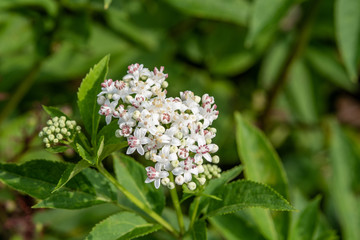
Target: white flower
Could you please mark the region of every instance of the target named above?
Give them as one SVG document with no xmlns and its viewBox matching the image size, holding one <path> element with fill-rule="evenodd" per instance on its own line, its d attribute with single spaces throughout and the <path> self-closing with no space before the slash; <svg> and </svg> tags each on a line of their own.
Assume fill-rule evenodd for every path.
<svg viewBox="0 0 360 240">
<path fill-rule="evenodd" d="M 194 159 L 190 158 L 188 158 L 188 159 L 179 163 L 179 167 L 176 168 L 172 170 L 172 173 L 177 176 L 179 175 L 183 175 L 184 177 L 184 182 L 188 182 L 191 181 L 192 177 L 192 174 L 197 175 L 198 175 L 198 169 L 196 164 L 194 164 Z"/>
<path fill-rule="evenodd" d="M 165 146 L 160 150 L 159 154 L 154 156 L 154 160 L 158 163 L 162 164 L 164 166 L 165 170 L 172 170 L 173 168 L 171 164 L 171 162 L 177 160 L 178 158 L 176 154 L 177 153 L 171 153 L 170 150 L 170 146 L 168 145 L 166 146 Z"/>
<path fill-rule="evenodd" d="M 155 188 L 157 188 L 157 190 L 160 186 L 160 182 L 162 178 L 164 178 L 168 177 L 169 173 L 166 171 L 161 171 L 161 165 L 159 164 L 155 164 L 155 168 L 153 167 L 146 167 L 147 175 L 149 177 L 145 180 L 145 184 L 146 183 L 154 182 Z"/>
<path fill-rule="evenodd" d="M 144 155 L 144 149 L 142 145 L 150 142 L 150 140 L 149 138 L 145 136 L 146 132 L 146 130 L 137 128 L 134 132 L 134 136 L 132 136 L 128 137 L 128 141 L 129 147 L 127 150 L 126 154 L 132 154 L 136 149 L 138 153 L 142 155 Z"/>
</svg>

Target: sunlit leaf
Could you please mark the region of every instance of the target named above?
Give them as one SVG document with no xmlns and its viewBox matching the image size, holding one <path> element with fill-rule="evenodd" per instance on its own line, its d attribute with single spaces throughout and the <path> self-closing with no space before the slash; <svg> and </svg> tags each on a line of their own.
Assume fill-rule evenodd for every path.
<svg viewBox="0 0 360 240">
<path fill-rule="evenodd" d="M 159 230 L 161 227 L 160 225 L 149 223 L 139 216 L 133 213 L 127 212 L 120 212 L 109 217 L 97 224 L 92 230 L 86 239 L 89 240 L 101 240 L 105 239 L 110 240 L 126 239 L 130 239 L 146 235 L 152 232 Z"/>
</svg>

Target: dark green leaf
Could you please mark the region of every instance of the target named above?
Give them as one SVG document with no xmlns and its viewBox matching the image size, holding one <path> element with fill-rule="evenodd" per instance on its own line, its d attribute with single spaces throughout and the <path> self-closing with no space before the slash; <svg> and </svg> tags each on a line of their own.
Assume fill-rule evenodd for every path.
<svg viewBox="0 0 360 240">
<path fill-rule="evenodd" d="M 0 3 L 0 8 L 1 10 L 10 9 L 14 9 L 22 7 L 27 8 L 34 7 L 44 9 L 48 14 L 53 16 L 57 14 L 58 9 L 58 5 L 56 1 L 50 0 L 1 0 Z"/>
<path fill-rule="evenodd" d="M 352 185 L 354 181 L 355 177 L 358 173 L 353 166 L 354 162 L 358 161 L 358 159 L 352 150 L 352 143 L 346 136 L 339 125 L 336 121 L 330 121 L 330 156 L 332 168 L 332 172 L 330 193 L 333 198 L 336 212 L 340 220 L 343 231 L 343 239 L 360 239 L 360 224 L 359 211 L 360 213 L 359 205 L 359 201 L 352 189 Z"/>
<path fill-rule="evenodd" d="M 239 0 L 241 1 L 233 0 L 226 0 L 222 1 L 212 0 L 202 0 L 204 1 L 196 0 L 166 0 L 166 2 L 183 12 L 187 14 L 201 18 L 218 20 L 232 22 L 241 25 L 246 25 L 249 12 L 249 5 L 247 1 Z"/>
<path fill-rule="evenodd" d="M 224 215 L 214 216 L 209 219 L 210 223 L 222 234 L 225 239 L 230 240 L 246 240 L 250 239 L 253 240 L 266 240 L 254 227 L 250 225 L 248 219 L 242 218 L 236 214 L 230 214 L 228 215 Z"/>
<path fill-rule="evenodd" d="M 130 192 L 150 208 L 155 210 L 156 212 L 161 213 L 165 205 L 165 199 L 163 191 L 160 189 L 155 189 L 153 183 L 149 184 L 144 183 L 147 177 L 145 167 L 143 166 L 132 158 L 126 155 L 118 153 L 119 154 L 114 154 L 114 167 L 116 175 L 117 180 Z"/>
<path fill-rule="evenodd" d="M 81 157 L 83 159 L 87 161 L 92 165 L 96 164 L 95 163 L 95 160 L 93 156 L 84 149 L 81 144 L 76 143 L 77 151 Z"/>
<path fill-rule="evenodd" d="M 25 193 L 33 197 L 40 199 L 44 199 L 48 197 L 51 193 L 66 168 L 66 164 L 60 164 L 62 163 L 43 160 L 34 160 L 25 163 L 21 165 L 9 164 L 0 164 L 0 179 L 6 184 L 17 190 Z"/>
<path fill-rule="evenodd" d="M 80 87 L 78 91 L 78 105 L 85 127 L 89 134 L 90 134 L 93 146 L 95 146 L 96 136 L 98 130 L 98 126 L 100 121 L 100 116 L 98 112 L 99 106 L 97 103 L 97 94 L 99 94 L 101 90 L 101 83 L 104 81 L 108 71 L 109 55 L 107 55 L 97 64 L 92 68 L 83 80 Z"/>
<path fill-rule="evenodd" d="M 346 68 L 351 80 L 355 82 L 357 79 L 358 74 L 357 72 L 359 60 L 357 54 L 359 49 L 360 41 L 360 2 L 357 0 L 336 0 L 335 3 L 335 19 L 336 35 L 338 42 L 339 49 L 344 62 Z"/>
<path fill-rule="evenodd" d="M 104 239 L 109 240 L 126 239 L 130 239 L 142 236 L 158 230 L 162 227 L 156 224 L 148 223 L 142 218 L 134 213 L 126 212 L 121 212 L 116 214 L 115 214 L 97 224 L 92 230 L 86 239 L 89 240 L 102 240 Z"/>
<path fill-rule="evenodd" d="M 125 138 L 119 138 L 115 136 L 115 131 L 120 128 L 118 124 L 115 120 L 108 125 L 105 126 L 99 131 L 98 136 L 98 142 L 100 142 L 101 137 L 104 137 L 104 147 L 101 153 L 98 157 L 99 161 L 101 161 L 112 153 L 121 149 L 127 146 L 128 144 Z"/>
<path fill-rule="evenodd" d="M 204 240 L 208 239 L 207 237 L 207 233 L 206 222 L 204 220 L 200 220 L 195 222 L 192 229 L 190 233 L 191 233 L 192 240 Z"/>
<path fill-rule="evenodd" d="M 61 153 L 67 150 L 68 149 L 70 148 L 67 146 L 53 146 L 49 148 L 46 148 L 46 152 L 47 151 L 51 153 Z"/>
<path fill-rule="evenodd" d="M 289 240 L 290 240 L 313 239 L 314 233 L 316 229 L 317 225 L 318 217 L 318 209 L 321 197 L 317 197 L 306 206 L 300 213 L 300 215 L 295 224 L 295 225 L 290 234 Z"/>
<path fill-rule="evenodd" d="M 270 27 L 277 27 L 279 22 L 280 18 L 284 16 L 291 5 L 293 1 L 291 0 L 275 0 L 271 1 L 265 0 L 255 0 L 253 3 L 252 14 L 250 18 L 249 31 L 246 42 L 247 42 L 247 45 L 251 45 L 263 31 Z"/>
<path fill-rule="evenodd" d="M 89 162 L 85 160 L 81 160 L 76 164 L 69 164 L 66 168 L 61 177 L 57 185 L 53 191 L 54 192 L 58 190 L 62 187 L 72 178 L 84 169 L 90 166 Z"/>
<path fill-rule="evenodd" d="M 271 188 L 263 184 L 247 180 L 242 180 L 227 184 L 220 189 L 216 195 L 224 201 L 210 200 L 210 201 L 207 213 L 207 216 L 226 214 L 234 212 L 246 208 L 260 207 L 279 211 L 290 211 L 295 210 L 281 195 Z"/>
<path fill-rule="evenodd" d="M 58 108 L 57 107 L 45 106 L 44 105 L 42 106 L 45 111 L 53 118 L 54 117 L 59 117 L 64 116 L 68 119 L 70 118 Z"/>
</svg>

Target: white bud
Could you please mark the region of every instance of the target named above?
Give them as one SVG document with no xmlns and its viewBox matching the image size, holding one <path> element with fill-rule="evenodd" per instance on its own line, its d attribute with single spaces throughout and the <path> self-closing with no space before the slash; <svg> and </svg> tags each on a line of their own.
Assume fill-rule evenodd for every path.
<svg viewBox="0 0 360 240">
<path fill-rule="evenodd" d="M 68 126 L 72 125 L 70 120 L 67 120 L 66 122 L 66 126 Z"/>
<path fill-rule="evenodd" d="M 56 135 L 56 138 L 60 140 L 63 139 L 63 135 L 59 133 L 59 134 Z"/>
<path fill-rule="evenodd" d="M 61 116 L 60 119 L 60 121 L 66 121 L 66 117 L 65 116 Z"/>
<path fill-rule="evenodd" d="M 59 141 L 58 139 L 54 139 L 53 141 L 56 145 Z"/>
<path fill-rule="evenodd" d="M 76 121 L 72 120 L 71 123 L 75 128 L 76 124 L 77 126 Z"/>
<path fill-rule="evenodd" d="M 55 131 L 55 127 L 54 126 L 50 126 L 49 129 L 52 133 L 53 132 Z"/>
<path fill-rule="evenodd" d="M 150 156 L 150 152 L 146 152 L 145 154 L 145 158 L 146 160 L 150 160 L 151 154 Z"/>
<path fill-rule="evenodd" d="M 212 161 L 214 164 L 218 164 L 220 159 L 219 160 L 219 156 L 216 155 L 212 157 Z"/>
<path fill-rule="evenodd" d="M 198 103 L 201 101 L 201 97 L 197 96 L 195 96 L 194 99 L 195 102 Z"/>
<path fill-rule="evenodd" d="M 113 94 L 109 93 L 106 95 L 107 99 L 112 99 Z"/>
<path fill-rule="evenodd" d="M 206 138 L 206 144 L 211 144 L 212 140 L 210 138 Z"/>
<path fill-rule="evenodd" d="M 81 131 L 81 127 L 80 126 L 76 126 L 76 131 L 79 132 Z"/>
<path fill-rule="evenodd" d="M 173 182 L 169 182 L 167 186 L 169 189 L 174 189 L 175 188 L 175 184 Z"/>
<path fill-rule="evenodd" d="M 219 148 L 215 143 L 214 145 L 210 152 L 213 153 L 217 152 Z"/>
<path fill-rule="evenodd" d="M 178 175 L 175 179 L 175 183 L 179 185 L 182 185 L 184 182 L 184 177 L 182 175 Z"/>
<path fill-rule="evenodd" d="M 163 88 L 167 88 L 168 86 L 168 82 L 167 81 L 163 81 L 162 85 L 160 86 Z"/>
<path fill-rule="evenodd" d="M 63 121 L 59 121 L 59 126 L 60 128 L 64 128 L 65 126 L 65 122 Z"/>
<path fill-rule="evenodd" d="M 199 165 L 203 164 L 203 159 L 201 158 L 195 162 Z"/>
<path fill-rule="evenodd" d="M 61 128 L 61 132 L 62 134 L 66 134 L 68 130 L 65 128 Z"/>
<path fill-rule="evenodd" d="M 173 160 L 172 162 L 171 160 L 171 165 L 175 168 L 179 165 L 179 161 L 177 160 Z"/>
<path fill-rule="evenodd" d="M 206 178 L 204 177 L 196 179 L 199 181 L 200 185 L 204 185 L 206 181 Z"/>
<path fill-rule="evenodd" d="M 48 127 L 44 127 L 43 130 L 44 134 L 45 133 L 50 129 Z"/>
<path fill-rule="evenodd" d="M 158 132 L 160 133 L 164 133 L 165 132 L 165 128 L 163 126 L 159 125 L 157 128 Z"/>
<path fill-rule="evenodd" d="M 215 134 L 217 132 L 216 128 L 209 128 L 209 130 L 210 132 Z"/>
<path fill-rule="evenodd" d="M 55 117 L 52 119 L 54 123 L 58 122 L 59 118 L 57 117 Z"/>
<path fill-rule="evenodd" d="M 178 131 L 180 132 L 175 133 L 174 136 L 179 139 L 182 139 L 183 135 L 182 132 Z"/>
<path fill-rule="evenodd" d="M 198 171 L 198 173 L 203 173 L 204 171 L 204 167 L 202 165 L 198 165 L 197 167 Z"/>
<path fill-rule="evenodd" d="M 58 133 L 60 132 L 60 128 L 56 127 L 58 128 L 55 128 L 55 132 Z"/>
<path fill-rule="evenodd" d="M 190 188 L 188 189 L 192 191 L 196 189 L 196 183 L 195 182 L 191 182 L 187 184 L 187 187 Z"/>
<path fill-rule="evenodd" d="M 40 131 L 38 136 L 41 137 L 44 135 L 43 131 Z"/>
<path fill-rule="evenodd" d="M 140 79 L 144 81 L 148 79 L 148 76 L 144 75 L 142 75 L 141 74 Z"/>
<path fill-rule="evenodd" d="M 105 103 L 106 99 L 104 96 L 100 96 L 97 98 L 97 102 L 99 105 L 103 105 Z"/>
<path fill-rule="evenodd" d="M 51 131 L 50 129 L 46 131 L 46 134 L 49 135 L 53 132 Z"/>
<path fill-rule="evenodd" d="M 45 143 L 49 143 L 49 139 L 48 138 L 44 138 L 43 141 Z"/>
<path fill-rule="evenodd" d="M 48 137 L 49 141 L 53 141 L 55 137 L 53 134 L 50 134 Z"/>
<path fill-rule="evenodd" d="M 53 123 L 53 121 L 52 120 L 48 120 L 47 123 L 47 125 L 52 125 Z"/>
<path fill-rule="evenodd" d="M 162 185 L 167 186 L 169 184 L 170 180 L 170 179 L 166 177 L 166 178 L 161 179 L 161 181 Z"/>
<path fill-rule="evenodd" d="M 135 110 L 132 116 L 133 119 L 136 120 L 140 117 L 141 114 L 140 111 L 136 110 L 136 112 Z"/>
<path fill-rule="evenodd" d="M 59 122 L 55 122 L 54 121 L 53 126 L 58 127 L 59 127 Z"/>
<path fill-rule="evenodd" d="M 45 146 L 48 148 L 50 148 L 51 145 L 48 143 L 47 142 Z"/>
<path fill-rule="evenodd" d="M 130 103 L 132 101 L 133 97 L 129 95 L 127 95 L 125 99 L 127 103 Z"/>
<path fill-rule="evenodd" d="M 71 136 L 71 132 L 67 132 L 66 134 L 69 138 Z"/>
<path fill-rule="evenodd" d="M 177 146 L 172 145 L 170 148 L 170 153 L 177 153 L 178 151 L 178 150 Z"/>
</svg>

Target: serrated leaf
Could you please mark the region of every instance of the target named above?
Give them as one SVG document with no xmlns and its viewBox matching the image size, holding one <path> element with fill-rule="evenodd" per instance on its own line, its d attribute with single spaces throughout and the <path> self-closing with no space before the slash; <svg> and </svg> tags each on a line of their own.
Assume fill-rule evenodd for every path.
<svg viewBox="0 0 360 240">
<path fill-rule="evenodd" d="M 249 32 L 247 36 L 246 43 L 247 45 L 251 45 L 260 34 L 269 27 L 273 26 L 274 27 L 278 26 L 278 22 L 286 13 L 289 8 L 293 2 L 292 0 L 275 0 L 271 1 L 265 0 L 255 0 L 253 3 L 252 13 L 250 19 L 249 28 Z"/>
<path fill-rule="evenodd" d="M 300 213 L 300 215 L 295 224 L 295 225 L 290 234 L 289 240 L 314 239 L 313 238 L 317 225 L 318 217 L 318 209 L 321 197 L 317 197 L 306 206 Z"/>
<path fill-rule="evenodd" d="M 262 132 L 251 125 L 241 117 L 240 113 L 235 113 L 236 125 L 236 139 L 239 156 L 243 164 L 246 178 L 252 180 L 268 184 L 283 196 L 286 198 L 288 197 L 288 183 L 286 175 L 280 160 L 278 156 L 273 148 Z M 279 214 L 273 219 L 269 211 L 261 209 L 249 209 L 254 220 L 260 228 L 263 235 L 271 239 L 280 239 L 281 237 L 286 235 L 287 227 L 289 220 L 287 213 Z M 275 226 L 274 219 L 277 224 Z"/>
<path fill-rule="evenodd" d="M 359 60 L 357 55 L 358 53 L 360 42 L 360 2 L 357 0 L 336 0 L 335 3 L 335 27 L 338 46 L 346 68 L 351 80 L 354 82 L 356 81 L 358 74 L 357 72 Z"/>
<path fill-rule="evenodd" d="M 104 137 L 104 147 L 99 157 L 98 156 L 98 161 L 102 161 L 104 159 L 112 153 L 121 149 L 127 146 L 128 144 L 125 138 L 119 138 L 115 136 L 115 131 L 120 128 L 118 124 L 115 120 L 108 125 L 105 126 L 99 131 L 98 136 L 98 142 L 101 142 L 101 137 Z"/>
<path fill-rule="evenodd" d="M 69 180 L 75 176 L 84 169 L 90 166 L 89 162 L 85 160 L 81 160 L 76 164 L 69 164 L 66 168 L 61 177 L 57 185 L 53 191 L 51 192 L 54 192 L 58 190 L 66 184 Z"/>
<path fill-rule="evenodd" d="M 335 211 L 339 218 L 340 225 L 342 226 L 342 231 L 343 239 L 360 239 L 360 230 L 358 226 L 360 226 L 360 219 L 359 215 L 360 211 L 359 206 L 359 200 L 352 188 L 353 183 L 356 178 L 355 177 L 358 173 L 354 167 L 354 162 L 359 161 L 352 149 L 352 143 L 344 133 L 338 123 L 334 119 L 329 123 L 330 129 L 330 157 L 332 168 L 331 184 L 330 193 L 333 199 L 335 207 Z"/>
<path fill-rule="evenodd" d="M 248 220 L 241 217 L 236 214 L 229 214 L 227 215 L 221 215 L 210 217 L 209 220 L 212 226 L 214 226 L 218 232 L 219 232 L 223 235 L 224 239 L 231 240 L 249 240 L 247 239 L 256 240 L 266 240 L 253 226 L 251 226 Z"/>
<path fill-rule="evenodd" d="M 249 2 L 241 0 L 226 0 L 222 1 L 212 0 L 166 0 L 166 2 L 183 12 L 190 15 L 201 18 L 218 20 L 235 23 L 243 26 L 247 24 L 247 22 L 249 11 Z"/>
<path fill-rule="evenodd" d="M 85 168 L 82 172 L 78 174 L 74 177 L 63 187 L 58 191 L 54 193 L 34 206 L 34 208 L 52 208 L 75 209 L 84 208 L 108 202 L 112 202 L 116 201 L 116 189 L 112 188 L 111 183 L 103 176 L 98 172 L 89 168 Z"/>
<path fill-rule="evenodd" d="M 83 146 L 77 143 L 76 142 L 77 151 L 81 157 L 83 159 L 87 161 L 92 165 L 96 164 L 95 163 L 95 160 L 93 156 L 84 149 Z"/>
<path fill-rule="evenodd" d="M 283 197 L 270 187 L 263 184 L 247 180 L 242 180 L 233 182 L 226 185 L 218 191 L 217 196 L 223 199 L 223 201 L 210 200 L 209 207 L 208 206 L 207 216 L 211 216 L 231 213 L 246 208 L 260 207 L 278 211 L 290 211 L 295 210 Z"/>
<path fill-rule="evenodd" d="M 48 106 L 44 106 L 44 105 L 42 106 L 45 111 L 48 114 L 53 118 L 54 117 L 59 117 L 64 116 L 68 119 L 70 118 L 58 108 L 56 107 Z"/>
<path fill-rule="evenodd" d="M 114 157 L 114 169 L 118 182 L 122 184 L 125 188 L 146 205 L 150 208 L 154 210 L 158 213 L 161 213 L 165 205 L 165 198 L 162 189 L 155 189 L 154 184 L 146 184 L 145 180 L 147 177 L 145 167 L 143 166 L 132 158 L 126 155 L 119 153 L 113 155 Z"/>
<path fill-rule="evenodd" d="M 127 212 L 121 212 L 111 216 L 97 224 L 92 230 L 86 239 L 89 240 L 101 240 L 105 239 L 108 240 L 131 239 L 145 235 L 158 230 L 162 227 L 157 224 L 147 223 L 144 219 L 137 215 L 133 213 Z"/>
<path fill-rule="evenodd" d="M 66 165 L 56 162 L 49 161 L 43 160 L 34 160 L 25 163 L 21 165 L 11 164 L 0 164 L 0 178 L 4 183 L 21 192 L 23 192 L 33 197 L 40 199 L 44 199 L 48 197 L 51 193 L 66 168 Z"/>
<path fill-rule="evenodd" d="M 100 121 L 100 116 L 98 112 L 99 106 L 97 103 L 97 94 L 99 94 L 101 90 L 101 83 L 104 81 L 108 71 L 109 55 L 107 55 L 98 63 L 92 68 L 83 80 L 78 91 L 78 105 L 81 116 L 85 126 L 85 128 L 90 135 L 93 146 L 96 146 L 96 135 L 98 130 L 98 126 Z"/>
</svg>

